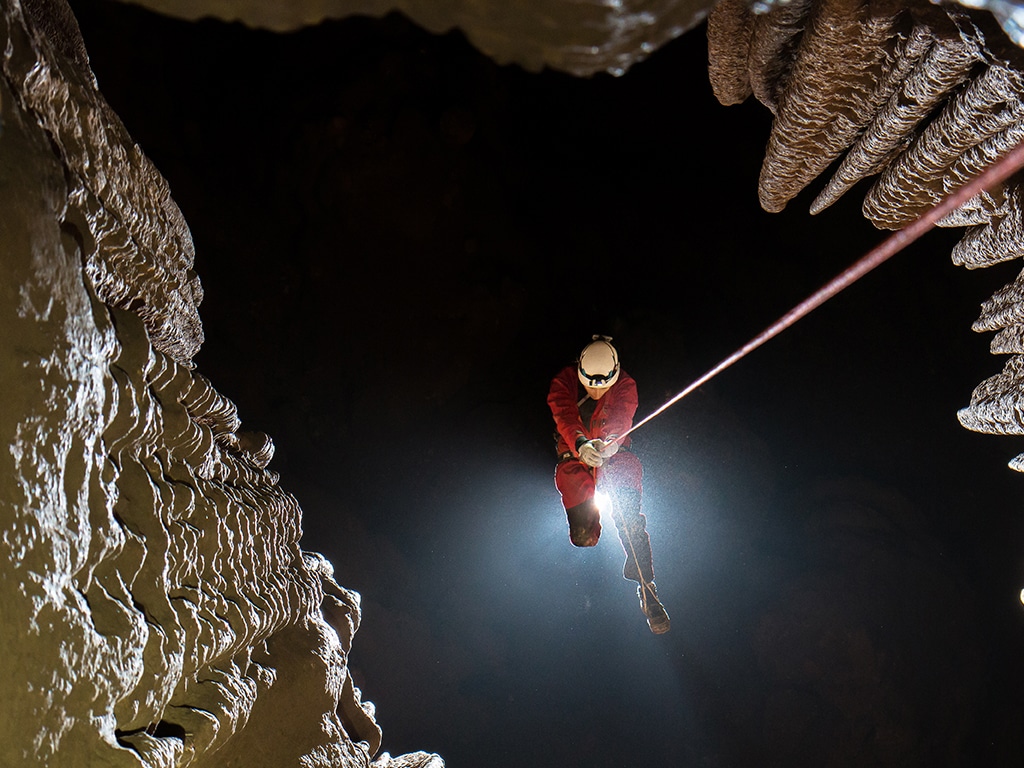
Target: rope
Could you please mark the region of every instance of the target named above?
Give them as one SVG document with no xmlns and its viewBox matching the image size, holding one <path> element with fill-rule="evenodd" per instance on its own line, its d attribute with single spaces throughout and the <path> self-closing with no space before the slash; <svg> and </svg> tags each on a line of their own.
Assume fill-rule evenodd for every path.
<svg viewBox="0 0 1024 768">
<path fill-rule="evenodd" d="M 612 509 L 611 513 L 614 521 L 617 517 L 621 522 L 622 529 L 625 537 L 629 545 L 631 555 L 637 570 L 638 581 L 641 586 L 641 603 L 643 612 L 647 615 L 648 605 L 648 590 L 653 591 L 653 582 L 648 582 L 645 577 L 640 566 L 638 558 L 636 554 L 630 530 L 625 519 L 621 515 L 612 501 Z"/>
<path fill-rule="evenodd" d="M 938 221 L 980 193 L 1000 183 L 1024 166 L 1024 140 L 1006 155 L 992 164 L 986 170 L 903 229 L 896 231 L 859 260 L 801 302 L 758 335 L 709 370 L 664 404 L 615 439 L 620 441 L 705 383 L 743 358 L 905 248 L 934 227 Z"/>
<path fill-rule="evenodd" d="M 610 506 L 610 513 L 617 526 L 621 526 L 622 534 L 621 538 L 625 538 L 629 546 L 629 552 L 637 569 L 638 582 L 641 586 L 641 602 L 643 613 L 647 614 L 648 598 L 647 594 L 648 590 L 654 591 L 653 582 L 648 582 L 643 573 L 634 547 L 630 529 L 625 519 L 620 513 L 612 495 L 608 494 L 608 502 Z M 597 468 L 591 468 L 596 484 L 597 476 Z"/>
</svg>

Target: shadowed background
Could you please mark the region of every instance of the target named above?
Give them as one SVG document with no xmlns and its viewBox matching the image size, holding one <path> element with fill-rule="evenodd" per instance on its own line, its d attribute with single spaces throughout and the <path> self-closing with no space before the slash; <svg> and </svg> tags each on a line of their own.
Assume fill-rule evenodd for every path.
<svg viewBox="0 0 1024 768">
<path fill-rule="evenodd" d="M 269 432 L 278 447 L 272 466 L 305 509 L 305 546 L 330 558 L 340 583 L 362 592 L 364 618 L 350 662 L 358 683 L 377 706 L 386 750 L 436 750 L 453 766 L 1020 765 L 1021 477 L 1004 466 L 1021 441 L 966 433 L 955 420 L 976 382 L 1002 367 L 970 327 L 981 301 L 1015 275 L 1010 265 L 972 273 L 951 266 L 948 253 L 959 231 L 934 233 L 636 433 L 660 593 L 674 621 L 670 634 L 655 638 L 646 627 L 610 526 L 596 551 L 572 549 L 553 482 L 553 426 L 544 401 L 550 379 L 596 331 L 613 335 L 647 414 L 854 260 L 883 236 L 860 218 L 857 194 L 815 218 L 805 212 L 814 190 L 774 216 L 757 207 L 756 180 L 771 115 L 757 103 L 723 108 L 710 96 L 703 27 L 682 37 L 621 78 L 534 74 L 490 63 L 455 33 L 432 37 L 398 16 L 330 23 L 279 36 L 212 21 L 184 24 L 113 2 L 73 2 L 102 91 L 169 183 L 195 237 L 207 339 L 197 365 L 237 405 L 246 428 Z"/>
</svg>

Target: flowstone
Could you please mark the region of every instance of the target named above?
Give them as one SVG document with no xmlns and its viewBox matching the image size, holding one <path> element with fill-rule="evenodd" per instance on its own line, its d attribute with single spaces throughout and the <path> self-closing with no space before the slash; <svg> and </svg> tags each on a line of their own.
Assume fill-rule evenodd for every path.
<svg viewBox="0 0 1024 768">
<path fill-rule="evenodd" d="M 354 768 L 438 768 L 444 764 L 435 754 L 379 755 L 381 732 L 346 667 L 360 618 L 359 595 L 336 585 L 329 562 L 299 548 L 301 509 L 268 468 L 274 444 L 263 434 L 242 432 L 235 407 L 191 363 L 203 337 L 197 309 L 202 297 L 189 231 L 164 182 L 99 94 L 72 14 L 64 2 L 4 0 L 0 17 L 3 57 L 0 81 L 0 325 L 0 383 L 6 402 L 0 413 L 0 525 L 0 673 L 5 681 L 5 715 L 0 720 L 0 764 L 80 766 L 344 766 Z"/>
</svg>

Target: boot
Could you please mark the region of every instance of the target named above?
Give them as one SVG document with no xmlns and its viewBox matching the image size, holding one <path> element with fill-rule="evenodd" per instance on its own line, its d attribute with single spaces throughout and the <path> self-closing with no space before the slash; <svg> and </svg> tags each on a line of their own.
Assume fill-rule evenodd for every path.
<svg viewBox="0 0 1024 768">
<path fill-rule="evenodd" d="M 643 612 L 647 619 L 649 627 L 654 634 L 662 634 L 668 632 L 670 628 L 670 618 L 657 596 L 656 588 L 653 582 L 648 582 L 638 587 L 638 594 Z"/>
<path fill-rule="evenodd" d="M 570 508 L 566 512 L 569 529 L 570 540 L 573 545 L 579 547 L 592 547 L 598 543 L 601 531 L 600 513 L 594 500 L 592 499 Z"/>
</svg>

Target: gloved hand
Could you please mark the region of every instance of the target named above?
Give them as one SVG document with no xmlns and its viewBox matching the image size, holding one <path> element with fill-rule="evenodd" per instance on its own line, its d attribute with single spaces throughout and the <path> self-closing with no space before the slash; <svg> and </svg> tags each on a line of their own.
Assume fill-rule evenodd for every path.
<svg viewBox="0 0 1024 768">
<path fill-rule="evenodd" d="M 603 460 L 604 459 L 608 459 L 615 455 L 619 449 L 619 444 L 615 438 L 611 438 L 601 441 L 596 441 L 600 443 L 599 452 Z"/>
<path fill-rule="evenodd" d="M 599 439 L 593 439 L 581 444 L 579 448 L 579 454 L 580 460 L 591 467 L 598 468 L 603 465 L 604 459 L 600 453 L 604 443 Z"/>
</svg>

